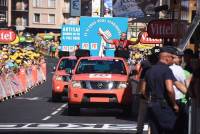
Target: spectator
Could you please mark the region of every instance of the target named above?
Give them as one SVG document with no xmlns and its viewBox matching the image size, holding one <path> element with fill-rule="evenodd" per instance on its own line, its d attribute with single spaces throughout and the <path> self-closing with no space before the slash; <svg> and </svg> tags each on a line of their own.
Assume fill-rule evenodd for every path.
<svg viewBox="0 0 200 134">
<path fill-rule="evenodd" d="M 188 91 L 183 91 L 180 89 L 179 89 L 174 85 L 173 87 L 175 92 L 175 96 L 176 102 L 178 105 L 180 109 L 180 110 L 176 125 L 175 133 L 179 134 L 187 134 L 188 132 L 188 110 L 186 96 L 186 92 Z M 180 58 L 181 60 L 182 53 L 178 51 L 177 50 L 177 54 L 173 56 L 173 63 L 174 64 L 170 65 L 170 69 L 171 69 L 177 81 L 178 81 L 186 85 L 186 79 L 185 74 L 183 69 L 180 65 L 181 63 Z"/>
<path fill-rule="evenodd" d="M 173 134 L 177 117 L 176 113 L 180 112 L 179 111 L 179 107 L 176 102 L 175 99 L 175 94 L 173 88 L 173 84 L 176 80 L 172 72 L 169 68 L 168 66 L 171 62 L 172 64 L 173 58 L 174 50 L 168 47 L 165 47 L 161 49 L 159 56 L 159 60 L 157 64 L 153 66 L 146 72 L 144 81 L 145 89 L 146 94 L 150 102 L 149 113 L 149 123 L 153 134 L 163 134 L 161 133 L 169 134 Z"/>
<path fill-rule="evenodd" d="M 191 113 L 192 111 L 191 116 L 192 116 L 191 119 L 192 120 L 191 123 L 191 131 L 190 133 L 194 134 L 198 134 L 199 132 L 199 125 L 200 113 L 199 115 L 200 111 L 200 89 L 199 91 L 200 87 L 200 57 L 198 57 L 198 61 L 196 62 L 196 66 L 192 77 L 191 82 L 189 86 L 189 92 L 192 99 L 192 103 L 191 108 L 192 108 Z"/>
<path fill-rule="evenodd" d="M 160 48 L 158 47 L 154 47 L 152 50 L 152 54 L 147 57 L 147 59 L 141 62 L 142 71 L 140 77 L 139 83 L 138 84 L 138 88 L 140 95 L 140 99 L 138 115 L 137 124 L 137 134 L 143 134 L 144 123 L 146 119 L 147 115 L 148 105 L 147 96 L 145 94 L 144 80 L 145 75 L 147 71 L 148 70 L 152 67 L 151 66 L 156 64 L 158 60 L 158 56 L 160 51 Z"/>
<path fill-rule="evenodd" d="M 51 50 L 51 57 L 54 58 L 55 56 L 56 51 L 56 47 L 52 39 L 51 43 L 51 47 L 52 45 Z"/>
<path fill-rule="evenodd" d="M 192 50 L 190 49 L 186 49 L 184 52 L 184 56 L 185 68 L 184 69 L 191 73 L 193 72 L 192 68 L 191 63 L 192 60 L 194 55 Z"/>
</svg>

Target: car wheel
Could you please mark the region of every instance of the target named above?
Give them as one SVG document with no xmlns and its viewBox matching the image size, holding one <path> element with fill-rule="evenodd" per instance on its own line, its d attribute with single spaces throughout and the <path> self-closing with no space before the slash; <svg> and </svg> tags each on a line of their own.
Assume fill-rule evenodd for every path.
<svg viewBox="0 0 200 134">
<path fill-rule="evenodd" d="M 75 116 L 80 114 L 80 107 L 77 106 L 72 104 L 68 104 L 68 110 L 67 108 L 68 112 L 68 116 L 69 115 Z"/>
<path fill-rule="evenodd" d="M 52 101 L 55 102 L 61 101 L 62 97 L 62 96 L 53 92 L 52 93 Z"/>
</svg>

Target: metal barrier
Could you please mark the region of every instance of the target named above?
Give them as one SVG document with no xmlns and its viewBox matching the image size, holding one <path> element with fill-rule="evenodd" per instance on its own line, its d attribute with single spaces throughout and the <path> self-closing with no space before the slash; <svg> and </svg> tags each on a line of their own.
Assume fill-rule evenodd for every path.
<svg viewBox="0 0 200 134">
<path fill-rule="evenodd" d="M 6 99 L 14 97 L 15 95 L 19 95 L 23 93 L 25 93 L 33 87 L 38 85 L 42 83 L 46 80 L 46 64 L 47 63 L 43 62 L 42 63 L 38 65 L 34 65 L 26 69 L 22 67 L 19 70 L 19 72 L 15 73 L 11 70 L 9 70 L 5 72 L 0 74 L 0 101 L 2 101 Z"/>
</svg>

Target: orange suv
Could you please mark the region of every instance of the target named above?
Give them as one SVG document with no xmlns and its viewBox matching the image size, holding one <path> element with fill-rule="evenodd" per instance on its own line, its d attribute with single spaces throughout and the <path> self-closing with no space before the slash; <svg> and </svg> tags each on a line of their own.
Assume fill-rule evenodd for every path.
<svg viewBox="0 0 200 134">
<path fill-rule="evenodd" d="M 69 82 L 71 79 L 71 74 L 70 70 L 71 70 L 75 67 L 77 60 L 78 59 L 74 56 L 70 56 L 68 57 L 62 57 L 59 61 L 56 67 L 55 66 L 54 74 L 52 78 L 52 101 L 58 101 L 62 99 L 62 96 L 67 96 L 68 94 L 68 86 Z"/>
<path fill-rule="evenodd" d="M 111 57 L 81 57 L 78 61 L 74 70 L 73 71 L 72 79 L 69 84 L 68 101 L 68 115 L 76 115 L 80 113 L 80 108 L 91 107 L 110 107 L 108 108 L 118 107 L 122 108 L 126 113 L 131 113 L 132 107 L 132 89 L 130 81 L 130 73 L 128 65 L 123 58 Z"/>
</svg>

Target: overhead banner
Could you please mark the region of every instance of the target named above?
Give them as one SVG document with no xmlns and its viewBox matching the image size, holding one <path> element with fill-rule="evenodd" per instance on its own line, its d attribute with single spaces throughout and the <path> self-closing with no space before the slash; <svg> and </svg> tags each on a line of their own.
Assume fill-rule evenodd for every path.
<svg viewBox="0 0 200 134">
<path fill-rule="evenodd" d="M 100 17 L 101 1 L 99 0 L 92 0 L 92 16 L 95 17 Z"/>
<path fill-rule="evenodd" d="M 95 18 L 87 17 L 82 17 L 80 18 L 81 30 L 81 48 L 84 49 L 90 50 L 92 56 L 114 56 L 114 49 L 111 48 L 113 48 L 110 44 L 106 44 L 102 37 L 98 35 L 98 32 L 100 32 L 104 34 L 109 40 L 115 39 L 119 39 L 122 32 L 126 32 L 128 28 L 128 18 L 122 18 L 118 17 L 114 18 L 104 18 L 106 17 L 101 18 L 93 17 Z M 109 49 L 104 49 L 107 48 Z"/>
<path fill-rule="evenodd" d="M 114 0 L 113 3 L 113 16 L 118 17 L 128 17 L 141 18 L 146 16 L 144 15 L 155 14 L 154 9 L 157 6 L 155 5 L 159 5 L 160 0 L 147 0 L 149 1 L 143 0 Z"/>
<path fill-rule="evenodd" d="M 110 17 L 114 16 L 112 15 L 113 9 L 112 4 L 112 0 L 104 0 L 104 17 Z"/>
<path fill-rule="evenodd" d="M 78 25 L 63 25 L 61 31 L 61 50 L 63 51 L 67 51 L 71 52 L 75 50 L 77 45 L 80 43 L 80 26 Z"/>
<path fill-rule="evenodd" d="M 81 0 L 71 0 L 70 6 L 71 8 L 70 7 L 71 11 L 71 16 L 80 16 L 81 14 Z"/>
</svg>

